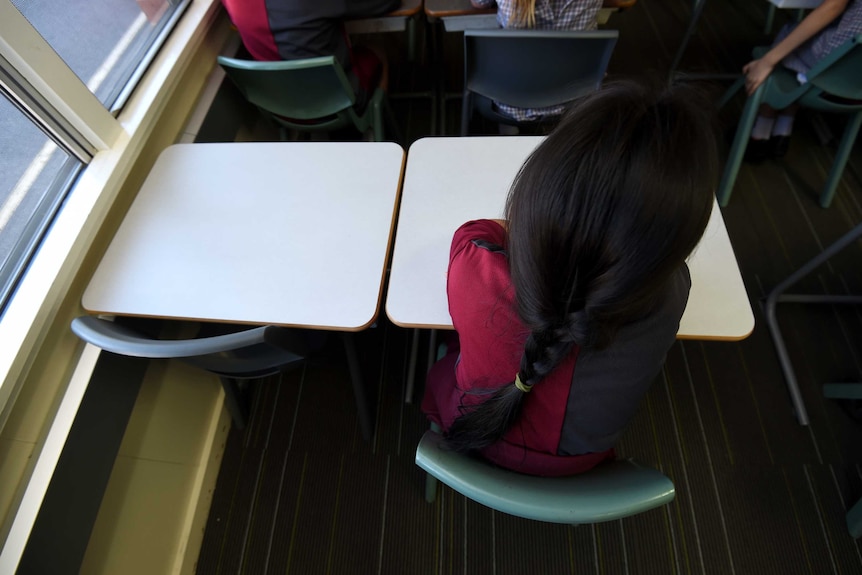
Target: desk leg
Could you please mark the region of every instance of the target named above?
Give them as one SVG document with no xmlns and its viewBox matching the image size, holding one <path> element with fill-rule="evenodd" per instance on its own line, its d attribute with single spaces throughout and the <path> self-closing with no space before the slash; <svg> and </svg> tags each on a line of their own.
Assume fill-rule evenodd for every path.
<svg viewBox="0 0 862 575">
<path fill-rule="evenodd" d="M 418 368 L 418 346 L 421 333 L 419 329 L 414 329 L 408 366 L 407 381 L 405 395 L 405 403 L 412 403 L 415 384 L 416 372 Z M 429 333 L 429 339 L 427 355 L 427 364 L 429 372 L 436 360 L 436 351 L 435 347 L 436 337 L 436 329 L 431 329 Z"/>
<path fill-rule="evenodd" d="M 231 417 L 234 425 L 238 430 L 242 430 L 246 427 L 248 419 L 248 408 L 244 393 L 240 388 L 236 380 L 234 379 L 222 376 L 220 379 L 225 395 L 225 406 Z"/>
<path fill-rule="evenodd" d="M 412 16 L 407 19 L 406 26 L 407 47 L 408 51 L 407 56 L 408 62 L 413 63 L 417 60 L 417 55 L 416 38 L 417 34 L 416 29 L 419 16 Z"/>
<path fill-rule="evenodd" d="M 344 345 L 358 412 L 359 422 L 363 437 L 366 441 L 371 440 L 373 433 L 373 418 L 370 411 L 365 387 L 355 346 L 355 334 L 347 332 L 341 334 Z"/>
<path fill-rule="evenodd" d="M 772 290 L 766 299 L 766 315 L 767 325 L 771 334 L 796 414 L 798 421 L 801 425 L 809 425 L 809 418 L 800 391 L 793 367 L 776 318 L 776 306 L 779 301 L 788 301 L 818 303 L 855 303 L 862 302 L 862 297 L 852 296 L 809 296 L 789 294 L 784 295 L 784 292 L 831 257 L 862 236 L 862 224 L 858 224 L 841 238 L 801 267 Z"/>
<path fill-rule="evenodd" d="M 445 79 L 445 73 L 443 51 L 443 35 L 445 31 L 440 29 L 444 26 L 440 20 L 429 20 L 428 24 L 431 37 L 431 59 L 432 79 L 435 105 L 438 111 L 436 119 L 440 125 L 434 127 L 435 132 L 432 135 L 446 136 Z"/>
<path fill-rule="evenodd" d="M 676 69 L 680 62 L 683 54 L 700 18 L 706 0 L 693 0 L 693 4 L 692 11 L 687 29 L 675 56 L 670 68 L 669 81 L 673 81 Z"/>
<path fill-rule="evenodd" d="M 776 6 L 770 2 L 765 23 L 764 28 L 764 34 L 771 34 L 772 29 L 774 24 L 774 20 L 776 11 Z"/>
<path fill-rule="evenodd" d="M 431 329 L 429 335 L 428 351 L 427 360 L 427 368 L 426 373 L 430 371 L 437 359 L 436 355 L 436 351 L 437 329 Z"/>
<path fill-rule="evenodd" d="M 415 375 L 417 367 L 418 357 L 418 346 L 421 333 L 419 329 L 414 329 L 411 345 L 410 355 L 407 370 L 407 376 L 405 394 L 405 403 L 412 403 L 415 380 Z"/>
</svg>

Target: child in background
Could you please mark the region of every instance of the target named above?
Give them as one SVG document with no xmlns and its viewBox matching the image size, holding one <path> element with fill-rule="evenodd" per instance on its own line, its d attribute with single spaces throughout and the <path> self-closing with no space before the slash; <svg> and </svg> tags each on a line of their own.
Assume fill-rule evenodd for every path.
<svg viewBox="0 0 862 575">
<path fill-rule="evenodd" d="M 360 110 L 385 74 L 385 56 L 365 46 L 352 46 L 343 25 L 345 20 L 376 16 L 395 10 L 401 5 L 398 0 L 221 0 L 242 39 L 244 46 L 255 60 L 264 61 L 291 60 L 333 55 L 344 69 L 357 97 L 356 107 Z"/>
<path fill-rule="evenodd" d="M 582 472 L 615 455 L 612 448 L 660 369 L 675 338 L 688 296 L 691 280 L 684 260 L 699 241 L 712 211 L 717 159 L 710 107 L 691 87 L 674 86 L 658 92 L 633 82 L 611 84 L 579 101 L 523 165 L 509 193 L 504 220 L 479 220 L 466 223 L 454 233 L 447 279 L 448 304 L 457 336 L 452 338 L 447 354 L 429 372 L 422 409 L 443 430 L 449 446 L 461 452 L 475 452 L 504 467 L 535 475 L 564 475 Z"/>
<path fill-rule="evenodd" d="M 862 31 L 862 0 L 823 0 L 822 4 L 813 10 L 798 24 L 785 26 L 779 33 L 771 49 L 762 57 L 747 63 L 744 67 L 746 93 L 753 94 L 779 64 L 795 72 L 800 83 L 805 83 L 808 70 L 832 51 Z M 759 109 L 746 150 L 745 160 L 758 161 L 771 157 L 782 157 L 786 154 L 798 106 L 792 106 L 782 110 L 776 110 L 764 104 Z"/>
<path fill-rule="evenodd" d="M 471 0 L 471 4 L 477 8 L 489 8 L 497 4 L 497 21 L 502 28 L 525 28 L 571 30 L 593 30 L 597 28 L 597 15 L 604 0 Z M 565 107 L 559 106 L 531 109 L 513 107 L 501 102 L 494 102 L 498 109 L 503 113 L 520 121 L 532 121 L 561 114 Z"/>
</svg>

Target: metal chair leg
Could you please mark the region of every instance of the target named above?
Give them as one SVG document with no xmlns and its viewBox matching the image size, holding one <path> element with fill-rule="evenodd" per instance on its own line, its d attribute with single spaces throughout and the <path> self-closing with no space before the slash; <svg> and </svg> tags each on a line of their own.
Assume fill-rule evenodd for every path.
<svg viewBox="0 0 862 575">
<path fill-rule="evenodd" d="M 693 0 L 693 4 L 692 11 L 687 28 L 670 68 L 669 81 L 673 81 L 677 67 L 680 62 L 684 52 L 690 39 L 693 34 L 701 15 L 706 0 Z"/>
<path fill-rule="evenodd" d="M 797 295 L 783 293 L 789 288 L 822 264 L 831 257 L 862 236 L 862 224 L 858 224 L 843 236 L 797 270 L 774 288 L 769 294 L 766 301 L 766 317 L 767 325 L 773 340 L 798 421 L 802 425 L 809 425 L 809 419 L 794 371 L 793 366 L 777 321 L 776 312 L 776 305 L 781 301 L 788 301 L 814 303 L 853 303 L 862 302 L 862 296 Z"/>
<path fill-rule="evenodd" d="M 821 207 L 827 208 L 830 206 L 836 192 L 845 167 L 862 123 L 862 110 L 854 115 L 844 129 L 843 135 L 831 167 L 829 176 L 826 185 L 821 195 L 820 202 Z"/>
<path fill-rule="evenodd" d="M 721 179 L 716 194 L 719 205 L 723 207 L 727 205 L 734 186 L 753 125 L 757 115 L 760 104 L 766 91 L 767 84 L 771 79 L 767 79 L 747 101 L 740 119 Z"/>
<path fill-rule="evenodd" d="M 361 431 L 364 439 L 367 441 L 371 439 L 373 434 L 373 416 L 370 410 L 369 404 L 354 341 L 354 334 L 345 332 L 341 334 L 345 349 L 356 403 Z"/>
<path fill-rule="evenodd" d="M 409 359 L 408 363 L 405 396 L 405 403 L 411 404 L 413 400 L 413 394 L 418 357 L 418 347 L 420 335 L 421 333 L 419 329 L 414 329 L 412 335 L 412 339 Z"/>
</svg>

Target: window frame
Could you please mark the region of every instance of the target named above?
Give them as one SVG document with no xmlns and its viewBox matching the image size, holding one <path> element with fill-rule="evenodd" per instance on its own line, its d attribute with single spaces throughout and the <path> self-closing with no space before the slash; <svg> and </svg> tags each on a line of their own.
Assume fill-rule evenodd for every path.
<svg viewBox="0 0 862 575">
<path fill-rule="evenodd" d="M 115 203 L 129 202 L 135 183 L 153 162 L 159 150 L 177 139 L 215 63 L 215 57 L 233 34 L 218 0 L 192 0 L 118 116 L 112 116 L 44 42 L 8 0 L 0 0 L 0 55 L 16 65 L 17 72 L 95 149 L 91 161 L 83 168 L 0 319 L 0 430 L 4 430 L 22 386 L 31 385 L 33 365 L 51 363 L 49 376 L 60 382 L 58 401 L 44 422 L 35 422 L 43 430 L 20 480 L 19 487 L 6 519 L 0 525 L 0 572 L 14 572 L 39 508 L 82 393 L 71 374 L 87 354 L 87 349 L 68 329 L 68 318 L 81 313 L 80 297 L 90 272 L 85 267 L 102 230 Z"/>
<path fill-rule="evenodd" d="M 89 144 L 94 152 L 108 149 L 116 143 L 123 128 L 120 124 L 84 84 L 9 0 L 0 0 L 0 54 L 26 84 L 24 90 L 34 90 L 29 95 L 57 113 L 56 119 L 64 124 L 66 131 L 79 136 L 77 144 Z M 58 133 L 52 133 L 69 149 L 73 149 L 76 143 L 67 141 Z"/>
<path fill-rule="evenodd" d="M 92 153 L 65 201 L 62 210 L 47 233 L 0 317 L 0 390 L 0 430 L 5 424 L 10 406 L 17 395 L 18 380 L 27 372 L 34 352 L 44 335 L 41 331 L 67 289 L 74 273 L 117 192 L 116 187 L 134 163 L 141 140 L 153 130 L 162 105 L 181 76 L 184 67 L 221 11 L 219 0 L 194 0 L 186 9 L 130 96 L 124 108 L 115 118 L 65 63 L 9 0 L 0 0 L 0 57 L 13 67 L 11 71 L 27 91 L 26 95 L 46 110 L 56 112 L 57 125 L 49 125 L 50 135 L 72 152 L 82 145 Z"/>
</svg>

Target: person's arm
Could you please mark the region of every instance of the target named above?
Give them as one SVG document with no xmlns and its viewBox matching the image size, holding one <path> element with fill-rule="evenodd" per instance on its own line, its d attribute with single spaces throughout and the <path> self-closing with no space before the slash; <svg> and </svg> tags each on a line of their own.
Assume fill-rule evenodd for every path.
<svg viewBox="0 0 862 575">
<path fill-rule="evenodd" d="M 794 29 L 787 37 L 773 47 L 761 58 L 750 62 L 743 67 L 743 72 L 746 76 L 745 81 L 746 92 L 750 95 L 762 84 L 771 73 L 777 64 L 794 50 L 816 35 L 842 14 L 850 0 L 824 0 L 822 4 L 809 13 Z"/>
<path fill-rule="evenodd" d="M 492 7 L 496 5 L 496 0 L 470 0 L 471 4 L 474 8 L 488 8 Z"/>
</svg>

